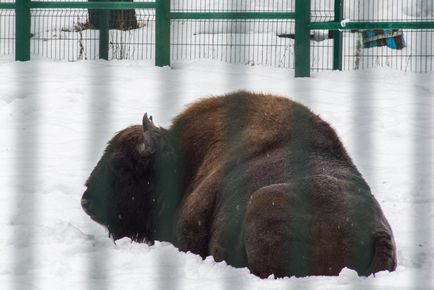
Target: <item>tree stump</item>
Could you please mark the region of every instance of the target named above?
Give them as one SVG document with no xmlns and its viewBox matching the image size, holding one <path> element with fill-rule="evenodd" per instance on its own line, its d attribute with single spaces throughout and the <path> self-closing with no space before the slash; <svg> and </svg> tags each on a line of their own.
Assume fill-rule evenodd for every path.
<svg viewBox="0 0 434 290">
<path fill-rule="evenodd" d="M 123 10 L 121 9 L 116 9 L 114 10 L 110 10 L 109 17 L 109 29 L 115 29 L 124 31 L 138 28 L 137 18 L 136 17 L 136 13 L 134 9 Z M 99 29 L 99 15 L 98 9 L 88 9 L 89 17 L 89 26 L 92 28 Z M 133 0 L 107 0 L 110 1 L 129 2 L 133 2 Z M 88 2 L 97 2 L 102 0 L 88 0 Z"/>
</svg>

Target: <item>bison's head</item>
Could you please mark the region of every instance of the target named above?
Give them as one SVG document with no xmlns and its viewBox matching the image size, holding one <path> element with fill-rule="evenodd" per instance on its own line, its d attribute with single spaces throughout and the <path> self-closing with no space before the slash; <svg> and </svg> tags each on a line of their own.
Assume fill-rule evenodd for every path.
<svg viewBox="0 0 434 290">
<path fill-rule="evenodd" d="M 81 201 L 82 208 L 95 221 L 107 227 L 110 235 L 114 240 L 127 236 L 136 241 L 145 241 L 149 239 L 151 223 L 150 214 L 156 201 L 154 176 L 153 171 L 155 156 L 159 148 L 162 129 L 155 126 L 151 118 L 145 114 L 142 125 L 132 126 L 121 131 L 110 140 L 104 154 L 94 169 L 86 183 L 87 190 L 83 194 Z"/>
</svg>

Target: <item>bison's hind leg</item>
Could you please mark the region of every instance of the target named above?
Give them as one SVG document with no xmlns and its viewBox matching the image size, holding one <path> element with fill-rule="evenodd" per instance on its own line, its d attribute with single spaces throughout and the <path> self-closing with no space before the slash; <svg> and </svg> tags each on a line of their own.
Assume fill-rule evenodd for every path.
<svg viewBox="0 0 434 290">
<path fill-rule="evenodd" d="M 245 218 L 243 225 L 243 236 L 248 266 L 252 273 L 262 278 L 266 278 L 272 274 L 276 277 L 280 277 L 296 275 L 300 273 L 292 273 L 291 268 L 289 254 L 287 247 L 290 240 L 294 245 L 289 226 L 289 221 L 291 217 L 290 201 L 287 194 L 289 189 L 286 184 L 278 184 L 262 188 L 254 193 L 251 197 L 247 207 Z M 303 261 L 295 261 L 299 265 Z"/>
<path fill-rule="evenodd" d="M 375 233 L 373 237 L 374 241 L 374 254 L 373 259 L 369 268 L 369 274 L 374 273 L 385 270 L 392 271 L 396 269 L 397 262 L 396 261 L 396 249 L 395 244 L 393 238 L 390 233 L 384 231 L 380 231 Z"/>
</svg>

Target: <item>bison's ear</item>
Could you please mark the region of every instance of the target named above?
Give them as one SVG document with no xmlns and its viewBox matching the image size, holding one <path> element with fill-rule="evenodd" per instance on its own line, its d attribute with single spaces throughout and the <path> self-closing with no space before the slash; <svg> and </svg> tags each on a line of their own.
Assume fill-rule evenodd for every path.
<svg viewBox="0 0 434 290">
<path fill-rule="evenodd" d="M 152 116 L 148 118 L 148 116 L 146 112 L 145 114 L 142 123 L 144 135 L 144 140 L 143 144 L 140 144 L 139 148 L 139 152 L 142 156 L 146 157 L 152 154 L 156 151 L 157 147 L 159 132 L 159 128 L 154 125 L 152 118 Z"/>
</svg>

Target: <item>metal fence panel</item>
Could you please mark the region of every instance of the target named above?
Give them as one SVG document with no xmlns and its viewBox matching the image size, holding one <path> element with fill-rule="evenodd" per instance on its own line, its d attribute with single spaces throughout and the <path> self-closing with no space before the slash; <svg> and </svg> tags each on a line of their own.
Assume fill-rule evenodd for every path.
<svg viewBox="0 0 434 290">
<path fill-rule="evenodd" d="M 294 25 L 293 21 L 277 20 L 229 20 L 173 20 L 171 40 L 173 60 L 210 59 L 218 60 L 233 63 L 240 63 L 250 65 L 269 65 L 288 68 L 293 68 L 293 50 L 294 40 L 286 38 L 279 38 L 276 34 L 276 29 L 282 31 L 292 31 Z"/>
<path fill-rule="evenodd" d="M 102 58 L 111 59 L 155 60 L 165 66 L 172 61 L 199 59 L 210 59 L 233 63 L 252 65 L 265 65 L 289 68 L 294 68 L 295 44 L 295 21 L 281 13 L 295 13 L 295 0 L 250 1 L 182 0 L 170 0 L 170 27 L 165 28 L 166 40 L 159 45 L 157 16 L 154 8 L 131 9 L 138 24 L 120 29 L 109 24 L 110 31 L 100 35 L 100 31 L 91 23 L 96 9 L 60 8 L 58 3 L 66 3 L 70 1 L 34 0 L 30 10 L 31 16 L 31 49 L 23 50 L 27 44 L 21 40 L 26 38 L 21 29 L 17 37 L 19 54 L 16 59 L 26 59 L 28 54 L 54 59 L 71 61 Z M 399 31 L 406 46 L 401 49 L 394 49 L 387 46 L 364 48 L 364 33 L 374 33 L 380 29 L 356 28 L 341 34 L 337 29 L 340 18 L 335 12 L 339 0 L 311 0 L 311 20 L 313 24 L 335 24 L 334 30 L 310 28 L 310 69 L 317 71 L 336 69 L 352 70 L 384 66 L 406 71 L 429 72 L 433 70 L 434 62 L 432 48 L 434 44 L 433 29 L 413 29 L 417 23 L 434 23 L 434 8 L 430 1 L 405 0 L 401 1 L 383 0 L 343 0 L 342 18 L 351 22 L 389 23 L 397 28 L 391 32 Z M 10 0 L 2 0 L 0 4 L 0 56 L 13 55 L 15 44 L 15 26 L 25 24 L 15 22 L 14 2 Z M 84 0 L 76 0 L 72 3 L 91 5 L 98 5 L 98 2 L 88 2 Z M 143 2 L 122 2 L 122 5 L 136 5 Z M 403 29 L 402 24 L 412 23 L 412 28 Z M 342 35 L 342 47 L 340 39 Z"/>
<path fill-rule="evenodd" d="M 32 26 L 31 51 L 33 55 L 54 59 L 61 60 L 75 61 L 80 60 L 93 60 L 99 58 L 99 30 L 93 27 L 89 24 L 88 9 L 32 9 Z M 150 9 L 136 9 L 136 15 L 139 29 L 133 29 L 124 31 L 115 29 L 109 30 L 108 59 L 149 60 L 154 59 L 155 33 L 155 12 Z"/>
<path fill-rule="evenodd" d="M 433 54 L 434 40 L 433 36 L 434 30 L 430 29 L 399 29 L 405 43 L 405 47 L 401 49 L 393 49 L 386 46 L 367 48 L 363 48 L 365 39 L 361 31 L 355 31 L 344 34 L 343 59 L 343 66 L 344 70 L 363 69 L 378 67 L 388 67 L 405 71 L 420 72 L 428 72 L 433 71 L 434 61 Z M 344 18 L 351 21 L 384 22 L 434 22 L 434 7 L 431 1 L 422 1 L 404 0 L 400 1 L 382 0 L 379 1 L 375 0 L 354 1 L 344 0 Z"/>
<path fill-rule="evenodd" d="M 15 53 L 15 10 L 0 10 L 0 56 L 8 56 L 16 54 Z"/>
</svg>

